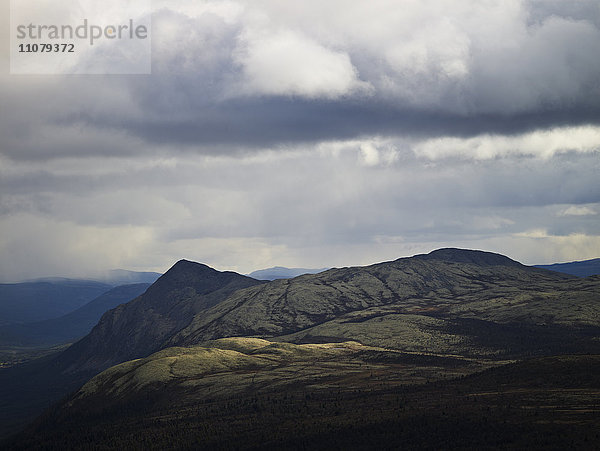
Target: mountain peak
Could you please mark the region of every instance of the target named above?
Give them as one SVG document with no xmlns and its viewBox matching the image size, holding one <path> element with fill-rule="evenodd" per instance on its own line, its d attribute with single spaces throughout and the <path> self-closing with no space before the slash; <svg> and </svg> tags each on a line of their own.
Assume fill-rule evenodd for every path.
<svg viewBox="0 0 600 451">
<path fill-rule="evenodd" d="M 432 251 L 428 254 L 424 254 L 417 257 L 427 260 L 440 260 L 458 263 L 468 263 L 486 266 L 522 266 L 520 263 L 505 256 L 497 253 L 477 250 L 454 248 L 443 248 Z"/>
<path fill-rule="evenodd" d="M 174 290 L 184 287 L 193 288 L 198 294 L 205 294 L 214 291 L 233 278 L 248 279 L 247 277 L 231 272 L 222 272 L 204 264 L 183 259 L 176 263 L 149 288 L 148 292 L 153 297 L 164 298 L 166 294 Z"/>
<path fill-rule="evenodd" d="M 181 259 L 175 264 L 140 296 L 131 301 L 105 313 L 91 333 L 69 348 L 61 357 L 69 368 L 101 370 L 111 365 L 135 358 L 144 357 L 159 349 L 164 341 L 189 324 L 195 314 L 219 303 L 236 290 L 263 283 L 254 279 L 232 272 L 221 272 L 203 264 Z"/>
<path fill-rule="evenodd" d="M 204 264 L 184 259 L 181 259 L 172 266 L 167 272 L 174 270 L 191 269 L 197 269 L 195 270 L 202 269 L 216 271 L 216 270 Z"/>
</svg>

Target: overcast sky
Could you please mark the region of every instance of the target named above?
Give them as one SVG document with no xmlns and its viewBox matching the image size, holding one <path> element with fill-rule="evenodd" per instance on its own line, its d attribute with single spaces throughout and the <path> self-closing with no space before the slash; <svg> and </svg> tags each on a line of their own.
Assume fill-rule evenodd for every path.
<svg viewBox="0 0 600 451">
<path fill-rule="evenodd" d="M 152 75 L 38 76 L 8 75 L 8 1 L 2 0 L 2 72 L 0 82 L 0 281 L 13 281 L 42 276 L 82 276 L 113 268 L 165 271 L 181 257 L 244 273 L 271 266 L 323 267 L 370 264 L 450 246 L 496 251 L 528 264 L 600 258 L 600 3 L 596 0 L 561 1 L 473 0 L 340 0 L 154 1 L 152 21 Z"/>
</svg>

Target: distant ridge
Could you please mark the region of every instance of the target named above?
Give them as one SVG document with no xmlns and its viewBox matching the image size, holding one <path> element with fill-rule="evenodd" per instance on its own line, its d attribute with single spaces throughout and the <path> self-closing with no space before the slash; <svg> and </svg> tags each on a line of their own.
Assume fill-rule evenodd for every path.
<svg viewBox="0 0 600 451">
<path fill-rule="evenodd" d="M 80 338 L 90 332 L 93 327 L 105 312 L 142 294 L 150 285 L 146 283 L 123 285 L 114 288 L 101 295 L 78 309 L 60 317 L 38 322 L 0 326 L 0 345 L 35 346 L 48 346 L 70 342 Z"/>
<path fill-rule="evenodd" d="M 85 283 L 102 283 L 115 287 L 121 285 L 128 285 L 139 283 L 153 283 L 163 274 L 155 272 L 146 272 L 132 271 L 121 269 L 116 269 L 104 272 L 98 275 L 92 276 L 85 278 L 71 278 L 55 276 L 56 277 L 41 277 L 24 281 L 20 283 L 59 283 L 75 285 Z"/>
<path fill-rule="evenodd" d="M 578 261 L 563 263 L 559 263 L 547 265 L 535 265 L 536 267 L 553 271 L 574 275 L 580 277 L 588 277 L 594 275 L 600 275 L 600 258 L 590 259 L 591 260 Z"/>
<path fill-rule="evenodd" d="M 275 267 L 269 268 L 255 271 L 249 274 L 249 276 L 258 280 L 268 280 L 287 279 L 295 277 L 306 274 L 316 274 L 324 271 L 329 268 L 312 269 L 302 268 L 290 268 L 277 266 Z"/>
<path fill-rule="evenodd" d="M 0 325 L 27 323 L 60 317 L 81 307 L 112 288 L 111 285 L 95 281 L 68 279 L 52 279 L 46 281 L 0 284 Z"/>
<path fill-rule="evenodd" d="M 163 274 L 155 272 L 146 272 L 132 271 L 120 269 L 116 269 L 114 270 L 110 270 L 100 277 L 96 277 L 97 280 L 114 285 L 121 285 L 143 283 L 152 284 Z"/>
</svg>

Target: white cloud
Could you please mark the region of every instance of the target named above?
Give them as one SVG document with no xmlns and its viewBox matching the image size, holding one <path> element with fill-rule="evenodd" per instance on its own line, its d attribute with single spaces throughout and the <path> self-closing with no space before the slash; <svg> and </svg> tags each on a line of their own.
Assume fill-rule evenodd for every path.
<svg viewBox="0 0 600 451">
<path fill-rule="evenodd" d="M 599 51 L 600 33 L 592 18 L 548 14 L 531 23 L 532 2 L 516 0 L 491 1 L 377 0 L 369 2 L 334 0 L 327 2 L 309 0 L 295 4 L 271 0 L 199 1 L 180 0 L 155 2 L 153 25 L 153 69 L 156 73 L 168 71 L 171 75 L 193 73 L 189 86 L 220 99 L 238 95 L 297 96 L 329 99 L 368 94 L 388 103 L 460 114 L 528 112 L 597 102 L 600 92 L 595 82 L 600 66 L 600 59 L 588 57 Z"/>
<path fill-rule="evenodd" d="M 532 156 L 546 159 L 560 153 L 571 152 L 590 153 L 600 151 L 600 126 L 591 126 L 567 127 L 559 127 L 548 130 L 539 130 L 515 136 L 499 135 L 482 135 L 469 138 L 445 137 L 427 139 L 414 145 L 413 150 L 417 156 L 433 160 L 452 157 L 480 160 L 511 156 Z"/>
<path fill-rule="evenodd" d="M 596 215 L 599 213 L 592 208 L 586 206 L 582 206 L 572 205 L 558 213 L 559 216 L 591 216 Z"/>
<path fill-rule="evenodd" d="M 244 94 L 265 95 L 287 95 L 314 98 L 318 97 L 333 98 L 351 94 L 355 91 L 367 89 L 368 85 L 358 80 L 356 71 L 347 54 L 329 49 L 302 34 L 288 30 L 271 33 L 258 32 L 254 34 L 247 32 L 243 38 L 243 48 L 238 48 L 236 62 L 242 66 L 244 78 L 241 89 Z"/>
<path fill-rule="evenodd" d="M 175 1 L 169 0 L 153 0 L 152 4 L 155 11 L 168 10 L 190 17 L 199 17 L 205 14 L 211 14 L 220 17 L 228 23 L 234 23 L 240 20 L 240 16 L 244 13 L 244 5 L 238 1 L 222 0 L 215 1 L 179 0 Z"/>
<path fill-rule="evenodd" d="M 522 232 L 516 233 L 515 232 L 514 236 L 519 237 L 537 239 L 542 239 L 549 238 L 550 236 L 547 231 L 548 230 L 541 228 L 537 228 L 539 229 L 533 229 Z"/>
<path fill-rule="evenodd" d="M 571 105 L 574 101 L 583 102 L 600 95 L 594 80 L 600 69 L 600 60 L 587 57 L 599 51 L 600 31 L 591 21 L 549 14 L 534 24 L 530 23 L 530 4 L 519 0 L 482 2 L 474 0 L 460 2 L 432 0 L 375 0 L 367 3 L 332 0 L 325 4 L 321 1 L 309 0 L 294 5 L 273 0 L 253 1 L 243 2 L 245 14 L 240 16 L 240 24 L 255 41 L 255 65 L 252 69 L 263 80 L 262 68 L 267 68 L 291 83 L 297 75 L 283 71 L 261 61 L 269 55 L 268 62 L 278 57 L 289 64 L 291 55 L 281 55 L 285 48 L 296 49 L 300 55 L 310 53 L 316 62 L 325 60 L 323 52 L 317 52 L 316 48 L 337 49 L 335 55 L 349 57 L 347 63 L 337 60 L 335 74 L 344 73 L 348 84 L 351 74 L 347 69 L 352 65 L 363 80 L 384 100 L 455 113 L 508 113 L 534 111 L 541 107 Z M 266 34 L 271 43 L 264 47 L 254 26 L 270 29 Z M 280 45 L 271 41 L 280 38 Z M 260 23 L 255 25 L 256 17 L 260 17 Z M 327 60 L 333 62 L 332 54 Z"/>
<path fill-rule="evenodd" d="M 360 150 L 363 162 L 367 166 L 374 166 L 379 164 L 380 160 L 379 152 L 375 146 L 371 143 L 367 142 L 360 145 Z"/>
</svg>

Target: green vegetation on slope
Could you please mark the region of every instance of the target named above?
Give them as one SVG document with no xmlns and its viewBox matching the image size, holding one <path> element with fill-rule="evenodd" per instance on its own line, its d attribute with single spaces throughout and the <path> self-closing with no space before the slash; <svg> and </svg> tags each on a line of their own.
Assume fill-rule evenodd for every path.
<svg viewBox="0 0 600 451">
<path fill-rule="evenodd" d="M 198 399 L 217 396 L 231 396 L 251 391 L 283 389 L 290 385 L 306 384 L 310 386 L 329 387 L 338 385 L 340 380 L 361 379 L 376 371 L 395 381 L 403 379 L 405 383 L 415 383 L 439 378 L 466 374 L 495 364 L 495 363 L 443 356 L 401 353 L 393 350 L 364 346 L 355 342 L 298 345 L 253 338 L 240 337 L 220 339 L 187 348 L 177 347 L 164 349 L 146 358 L 129 361 L 106 370 L 89 381 L 74 398 L 74 404 L 95 395 L 117 399 L 127 397 L 142 390 L 162 389 L 167 383 L 172 388 L 193 389 L 193 396 Z"/>
<path fill-rule="evenodd" d="M 42 447 L 46 449 L 292 449 L 525 449 L 592 449 L 600 438 L 600 355 L 561 356 L 541 358 L 501 366 L 452 380 L 443 380 L 444 370 L 454 369 L 454 375 L 471 373 L 477 366 L 465 360 L 438 359 L 415 355 L 411 362 L 408 355 L 390 356 L 388 352 L 350 343 L 331 345 L 296 345 L 244 339 L 218 340 L 203 347 L 168 349 L 147 358 L 113 368 L 92 379 L 75 397 L 49 412 L 27 431 L 5 445 L 17 449 Z"/>
</svg>

